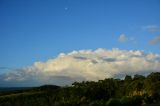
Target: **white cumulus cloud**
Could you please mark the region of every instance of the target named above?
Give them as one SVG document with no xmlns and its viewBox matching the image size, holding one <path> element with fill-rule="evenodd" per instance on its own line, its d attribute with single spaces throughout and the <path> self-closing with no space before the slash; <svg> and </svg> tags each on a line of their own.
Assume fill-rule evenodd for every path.
<svg viewBox="0 0 160 106">
<path fill-rule="evenodd" d="M 123 77 L 127 74 L 131 75 L 136 74 L 146 74 L 155 71 L 160 71 L 160 56 L 159 54 L 147 53 L 138 50 L 136 51 L 129 50 L 131 51 L 117 49 L 107 50 L 108 49 L 98 48 L 100 49 L 92 50 L 83 50 L 75 51 L 68 53 L 60 53 L 56 58 L 50 59 L 45 62 L 36 62 L 31 66 L 26 67 L 18 70 L 14 70 L 8 73 L 1 75 L 0 78 L 1 82 L 0 83 L 1 86 L 6 86 L 8 83 L 8 86 L 13 86 L 13 84 L 16 84 L 20 86 L 33 85 L 48 84 L 65 85 L 70 84 L 76 81 L 90 80 L 95 81 L 107 78 L 114 77 Z"/>
</svg>

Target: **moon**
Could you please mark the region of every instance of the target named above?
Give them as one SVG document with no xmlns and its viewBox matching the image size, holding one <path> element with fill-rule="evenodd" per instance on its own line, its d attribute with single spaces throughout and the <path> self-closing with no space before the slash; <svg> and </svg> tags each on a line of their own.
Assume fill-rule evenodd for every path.
<svg viewBox="0 0 160 106">
<path fill-rule="evenodd" d="M 63 8 L 67 11 L 68 9 L 68 7 Z"/>
</svg>

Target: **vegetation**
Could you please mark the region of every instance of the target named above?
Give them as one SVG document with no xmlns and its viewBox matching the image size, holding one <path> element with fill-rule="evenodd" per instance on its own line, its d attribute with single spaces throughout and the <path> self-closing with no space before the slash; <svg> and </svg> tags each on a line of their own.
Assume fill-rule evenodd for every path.
<svg viewBox="0 0 160 106">
<path fill-rule="evenodd" d="M 0 106 L 160 106 L 160 72 L 150 73 L 147 77 L 145 77 L 141 75 L 136 75 L 132 78 L 131 76 L 126 75 L 125 80 L 108 78 L 109 79 L 100 80 L 96 82 L 91 81 L 81 82 L 76 82 L 72 84 L 72 86 L 65 87 L 61 87 L 52 85 L 47 85 L 35 88 L 26 89 L 14 91 L 1 92 L 0 95 Z"/>
</svg>

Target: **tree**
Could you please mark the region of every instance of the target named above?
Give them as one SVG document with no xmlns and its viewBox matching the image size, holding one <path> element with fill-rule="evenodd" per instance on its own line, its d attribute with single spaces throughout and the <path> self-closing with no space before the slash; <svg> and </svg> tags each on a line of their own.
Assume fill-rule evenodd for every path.
<svg viewBox="0 0 160 106">
<path fill-rule="evenodd" d="M 129 82 L 132 81 L 132 77 L 128 75 L 125 76 L 125 81 Z"/>
<path fill-rule="evenodd" d="M 136 74 L 136 76 L 135 74 L 133 80 L 144 80 L 146 78 L 144 76 Z"/>
</svg>

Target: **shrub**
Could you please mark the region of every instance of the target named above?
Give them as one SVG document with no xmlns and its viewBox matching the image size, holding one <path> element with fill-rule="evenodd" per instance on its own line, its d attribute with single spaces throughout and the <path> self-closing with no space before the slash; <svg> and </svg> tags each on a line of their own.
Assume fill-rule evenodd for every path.
<svg viewBox="0 0 160 106">
<path fill-rule="evenodd" d="M 108 100 L 106 104 L 106 106 L 122 106 L 121 102 L 119 101 L 121 100 L 111 98 L 111 99 Z"/>
<path fill-rule="evenodd" d="M 121 100 L 120 100 L 122 105 L 125 106 L 133 106 L 132 102 L 132 98 L 128 97 L 122 97 Z"/>
</svg>

